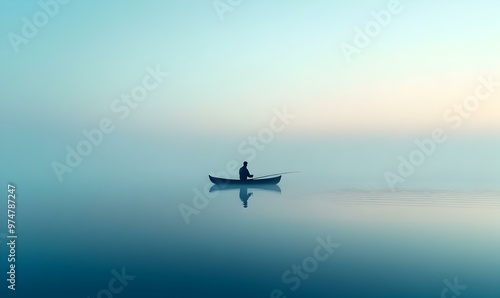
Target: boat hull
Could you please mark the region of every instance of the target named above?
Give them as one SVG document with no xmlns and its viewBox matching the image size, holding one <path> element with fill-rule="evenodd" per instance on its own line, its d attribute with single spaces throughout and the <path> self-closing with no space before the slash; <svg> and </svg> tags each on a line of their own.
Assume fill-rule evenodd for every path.
<svg viewBox="0 0 500 298">
<path fill-rule="evenodd" d="M 243 185 L 241 186 L 250 185 L 268 185 L 277 184 L 281 181 L 281 176 L 263 179 L 238 180 L 234 179 L 227 179 L 223 178 L 213 177 L 209 175 L 209 178 L 211 182 L 217 185 L 225 186 L 226 185 Z"/>
</svg>

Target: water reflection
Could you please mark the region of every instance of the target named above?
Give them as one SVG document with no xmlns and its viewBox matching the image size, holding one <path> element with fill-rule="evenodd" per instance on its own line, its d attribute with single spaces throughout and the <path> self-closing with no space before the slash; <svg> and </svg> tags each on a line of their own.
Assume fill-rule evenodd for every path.
<svg viewBox="0 0 500 298">
<path fill-rule="evenodd" d="M 234 190 L 239 189 L 239 197 L 242 203 L 244 208 L 248 208 L 248 202 L 249 198 L 253 195 L 253 192 L 249 192 L 249 188 L 252 189 L 257 189 L 261 190 L 274 192 L 281 193 L 281 188 L 277 185 L 254 185 L 250 186 L 246 185 L 229 185 L 223 186 L 219 185 L 215 185 L 210 188 L 210 192 L 221 191 Z"/>
<path fill-rule="evenodd" d="M 453 191 L 427 190 L 399 190 L 391 191 L 379 190 L 375 191 L 351 190 L 340 190 L 310 195 L 310 198 L 334 200 L 338 204 L 354 204 L 359 205 L 363 204 L 376 205 L 401 206 L 419 206 L 442 207 L 462 207 L 466 208 L 473 207 L 500 208 L 500 201 L 498 192 L 494 191 L 477 191 L 473 192 Z"/>
<path fill-rule="evenodd" d="M 253 194 L 253 192 L 248 193 L 248 188 L 246 187 L 241 187 L 240 189 L 239 196 L 241 201 L 242 201 L 244 208 L 247 208 L 248 206 L 248 200 Z"/>
</svg>

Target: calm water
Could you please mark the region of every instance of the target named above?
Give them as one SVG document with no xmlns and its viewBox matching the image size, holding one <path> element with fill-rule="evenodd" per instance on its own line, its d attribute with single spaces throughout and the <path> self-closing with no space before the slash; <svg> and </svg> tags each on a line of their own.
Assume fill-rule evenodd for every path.
<svg viewBox="0 0 500 298">
<path fill-rule="evenodd" d="M 107 145 L 103 145 L 62 183 L 58 183 L 48 165 L 60 152 L 49 146 L 35 149 L 24 147 L 27 164 L 36 165 L 35 170 L 25 171 L 23 163 L 16 168 L 9 160 L 2 161 L 11 171 L 18 188 L 18 262 L 17 289 L 14 296 L 3 287 L 2 296 L 19 297 L 100 297 L 161 297 L 453 297 L 456 290 L 464 298 L 500 297 L 500 191 L 495 188 L 496 169 L 490 169 L 486 176 L 460 180 L 456 167 L 441 175 L 438 164 L 450 164 L 451 153 L 436 157 L 421 169 L 426 178 L 417 174 L 401 190 L 389 191 L 383 178 L 384 168 L 396 167 L 395 154 L 401 150 L 392 144 L 377 147 L 376 143 L 362 154 L 353 153 L 353 148 L 365 147 L 354 142 L 333 146 L 296 146 L 271 163 L 271 156 L 281 148 L 271 146 L 248 166 L 257 176 L 280 170 L 302 170 L 297 174 L 284 176 L 278 189 L 237 189 L 209 192 L 187 224 L 179 209 L 180 203 L 193 207 L 194 188 L 204 193 L 208 172 L 220 170 L 227 161 L 224 156 L 238 158 L 232 147 L 208 159 L 186 144 L 178 145 L 178 151 L 167 144 L 139 144 L 117 136 Z M 113 284 L 116 294 L 110 291 L 110 281 L 124 269 L 129 278 L 124 284 Z M 245 209 L 241 198 L 250 195 Z M 453 147 L 458 157 L 464 149 Z M 485 156 L 481 146 L 475 156 Z M 7 255 L 6 247 L 2 245 L 1 255 Z M 2 257 L 2 268 L 7 268 L 6 260 Z M 210 153 L 221 149 L 206 147 Z M 456 165 L 466 169 L 468 162 Z"/>
</svg>

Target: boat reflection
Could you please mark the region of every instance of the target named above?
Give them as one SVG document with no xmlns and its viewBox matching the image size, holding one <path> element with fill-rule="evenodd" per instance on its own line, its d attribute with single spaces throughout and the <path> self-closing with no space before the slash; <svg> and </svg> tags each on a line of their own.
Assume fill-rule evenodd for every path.
<svg viewBox="0 0 500 298">
<path fill-rule="evenodd" d="M 246 185 L 228 185 L 224 186 L 218 185 L 214 185 L 210 188 L 210 192 L 221 191 L 232 190 L 239 189 L 239 197 L 243 204 L 243 207 L 246 208 L 248 207 L 248 202 L 249 198 L 253 195 L 253 192 L 249 192 L 248 190 L 249 188 L 275 192 L 281 193 L 281 188 L 277 185 L 254 185 L 250 186 Z"/>
</svg>

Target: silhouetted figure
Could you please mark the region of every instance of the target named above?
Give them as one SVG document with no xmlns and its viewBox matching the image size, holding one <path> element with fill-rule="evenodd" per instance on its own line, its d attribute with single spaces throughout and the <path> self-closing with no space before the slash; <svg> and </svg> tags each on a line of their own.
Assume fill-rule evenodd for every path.
<svg viewBox="0 0 500 298">
<path fill-rule="evenodd" d="M 248 206 L 248 200 L 253 193 L 252 192 L 248 193 L 248 188 L 246 187 L 240 187 L 240 191 L 239 195 L 240 199 L 243 203 L 244 208 L 247 208 Z"/>
<path fill-rule="evenodd" d="M 252 174 L 251 176 L 247 168 L 247 164 L 246 160 L 243 164 L 243 165 L 239 170 L 239 172 L 240 180 L 244 180 L 243 181 L 247 180 L 247 178 L 252 178 L 253 176 Z"/>
</svg>

